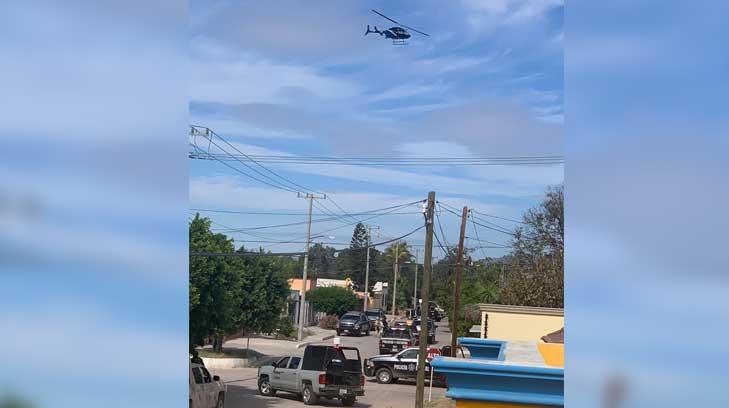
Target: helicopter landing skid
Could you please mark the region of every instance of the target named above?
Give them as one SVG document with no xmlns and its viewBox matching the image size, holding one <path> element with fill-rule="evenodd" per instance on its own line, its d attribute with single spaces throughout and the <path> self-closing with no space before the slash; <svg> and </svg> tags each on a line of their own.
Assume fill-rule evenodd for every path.
<svg viewBox="0 0 729 408">
<path fill-rule="evenodd" d="M 408 45 L 408 42 L 405 40 L 393 40 L 393 45 Z"/>
</svg>

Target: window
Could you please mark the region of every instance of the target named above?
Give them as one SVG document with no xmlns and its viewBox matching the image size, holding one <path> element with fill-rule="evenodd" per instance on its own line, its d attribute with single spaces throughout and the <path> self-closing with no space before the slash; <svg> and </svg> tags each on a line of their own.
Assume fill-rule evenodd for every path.
<svg viewBox="0 0 729 408">
<path fill-rule="evenodd" d="M 209 372 L 206 368 L 202 367 L 200 369 L 202 373 L 203 377 L 203 382 L 205 383 L 209 383 L 212 381 L 211 376 Z"/>
<path fill-rule="evenodd" d="M 203 377 L 199 367 L 194 367 L 192 370 L 193 376 L 196 384 L 202 384 L 203 382 Z"/>
<path fill-rule="evenodd" d="M 276 367 L 281 368 L 286 368 L 288 364 L 289 361 L 289 357 L 283 358 L 285 359 L 280 360 Z"/>
<path fill-rule="evenodd" d="M 408 349 L 410 350 L 406 350 L 400 354 L 400 357 L 404 359 L 417 359 L 418 355 L 418 350 L 416 349 Z"/>
<path fill-rule="evenodd" d="M 299 365 L 301 358 L 299 357 L 291 357 L 290 362 L 288 366 L 288 368 L 293 369 L 297 369 Z"/>
</svg>

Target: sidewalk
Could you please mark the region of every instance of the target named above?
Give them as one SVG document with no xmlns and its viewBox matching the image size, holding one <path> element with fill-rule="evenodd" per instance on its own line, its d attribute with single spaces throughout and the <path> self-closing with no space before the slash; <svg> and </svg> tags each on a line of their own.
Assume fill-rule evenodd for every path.
<svg viewBox="0 0 729 408">
<path fill-rule="evenodd" d="M 320 328 L 316 326 L 312 326 L 305 329 L 310 334 L 303 338 L 301 342 L 283 339 L 277 339 L 262 337 L 251 337 L 249 345 L 250 349 L 267 356 L 281 356 L 293 353 L 299 348 L 310 343 L 316 343 L 329 340 L 334 337 L 335 331 Z M 247 338 L 237 338 L 224 343 L 223 347 L 246 349 Z"/>
</svg>

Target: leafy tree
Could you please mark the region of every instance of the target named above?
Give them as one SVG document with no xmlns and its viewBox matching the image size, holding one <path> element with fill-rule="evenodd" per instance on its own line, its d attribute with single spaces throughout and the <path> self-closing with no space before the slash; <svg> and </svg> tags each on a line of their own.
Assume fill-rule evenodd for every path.
<svg viewBox="0 0 729 408">
<path fill-rule="evenodd" d="M 214 345 L 222 347 L 222 336 L 236 329 L 241 302 L 240 282 L 240 272 L 231 267 L 225 257 L 210 257 L 196 256 L 190 258 L 189 269 L 189 282 L 190 306 L 189 331 L 191 347 L 204 344 L 205 337 L 213 336 L 216 340 Z M 189 225 L 189 250 L 197 252 L 211 252 L 216 253 L 233 252 L 234 248 L 232 240 L 228 239 L 225 235 L 212 233 L 210 229 L 210 220 L 196 215 Z"/>
<path fill-rule="evenodd" d="M 288 277 L 293 275 L 297 263 L 290 259 L 261 256 L 234 257 L 196 256 L 190 259 L 190 330 L 190 347 L 204 345 L 207 338 L 212 338 L 215 351 L 221 351 L 224 336 L 234 333 L 267 332 L 273 331 L 289 294 Z M 210 220 L 197 215 L 190 224 L 189 251 L 219 253 L 234 252 L 234 242 L 222 234 L 213 234 L 210 230 Z M 239 252 L 245 252 L 245 248 L 240 248 Z"/>
<path fill-rule="evenodd" d="M 366 271 L 367 247 L 369 239 L 366 226 L 359 222 L 355 227 L 350 243 L 350 247 L 342 251 L 340 251 L 336 261 L 336 270 L 338 279 L 350 278 L 356 284 L 358 288 L 364 288 Z M 374 248 L 370 248 L 370 275 L 372 278 L 376 265 L 376 260 L 377 252 Z"/>
<path fill-rule="evenodd" d="M 511 257 L 511 264 L 500 292 L 501 301 L 508 304 L 562 308 L 564 304 L 564 205 L 563 186 L 549 188 L 544 199 L 538 206 L 527 211 L 523 218 L 524 226 L 516 229 L 512 243 L 514 250 Z"/>
<path fill-rule="evenodd" d="M 360 306 L 360 302 L 356 295 L 351 291 L 345 288 L 333 286 L 334 287 L 318 287 L 308 291 L 306 295 L 306 299 L 311 302 L 315 310 L 331 315 L 333 314 L 340 317 L 348 311 L 355 310 Z"/>
<path fill-rule="evenodd" d="M 332 247 L 322 245 L 321 243 L 316 243 L 309 248 L 309 261 L 308 270 L 312 277 L 330 277 L 335 272 L 336 266 L 336 258 L 335 253 L 336 249 Z"/>
<path fill-rule="evenodd" d="M 251 256 L 242 258 L 232 258 L 242 263 L 239 269 L 243 274 L 241 291 L 242 295 L 238 325 L 240 331 L 247 334 L 253 332 L 271 333 L 275 329 L 289 293 L 289 288 L 286 270 L 291 267 L 291 262 L 273 257 L 259 256 Z M 239 252 L 245 252 L 245 248 L 240 248 Z"/>
<path fill-rule="evenodd" d="M 407 307 L 412 297 L 413 273 L 414 269 L 411 269 L 411 265 L 406 264 L 406 262 L 413 262 L 414 258 L 406 241 L 398 241 L 388 246 L 383 253 L 382 259 L 385 265 L 389 264 L 388 271 L 390 275 L 383 279 L 393 283 L 395 265 L 397 262 L 398 268 L 397 293 L 394 294 L 397 307 Z M 393 286 L 391 283 L 390 287 L 392 290 Z"/>
</svg>

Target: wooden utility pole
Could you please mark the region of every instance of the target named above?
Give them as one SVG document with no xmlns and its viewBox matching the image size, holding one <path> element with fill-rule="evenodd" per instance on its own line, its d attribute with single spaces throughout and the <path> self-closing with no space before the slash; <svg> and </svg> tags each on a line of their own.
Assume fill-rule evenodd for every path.
<svg viewBox="0 0 729 408">
<path fill-rule="evenodd" d="M 306 312 L 306 303 L 305 299 L 307 287 L 308 258 L 311 240 L 312 205 L 314 199 L 326 199 L 325 195 L 318 197 L 312 194 L 308 193 L 304 195 L 297 193 L 297 197 L 304 198 L 308 201 L 308 221 L 306 245 L 306 250 L 304 258 L 303 273 L 302 285 L 300 293 L 299 318 L 298 331 L 297 339 L 301 341 L 303 337 L 303 332 L 305 325 L 305 319 L 309 316 Z"/>
<path fill-rule="evenodd" d="M 429 192 L 425 214 L 426 232 L 424 254 L 424 265 L 422 278 L 421 295 L 422 300 L 421 311 L 421 327 L 419 335 L 419 348 L 417 370 L 417 380 L 415 408 L 422 408 L 424 403 L 424 388 L 428 333 L 427 318 L 427 313 L 422 315 L 422 307 L 428 307 L 432 262 L 433 238 L 433 225 L 435 201 L 435 192 Z"/>
<path fill-rule="evenodd" d="M 460 303 L 460 285 L 461 277 L 460 277 L 463 264 L 464 241 L 466 228 L 466 223 L 468 215 L 468 207 L 463 207 L 461 224 L 457 254 L 453 300 L 453 308 L 451 322 L 449 322 L 451 330 L 451 356 L 455 357 L 458 333 L 458 319 Z"/>
</svg>

